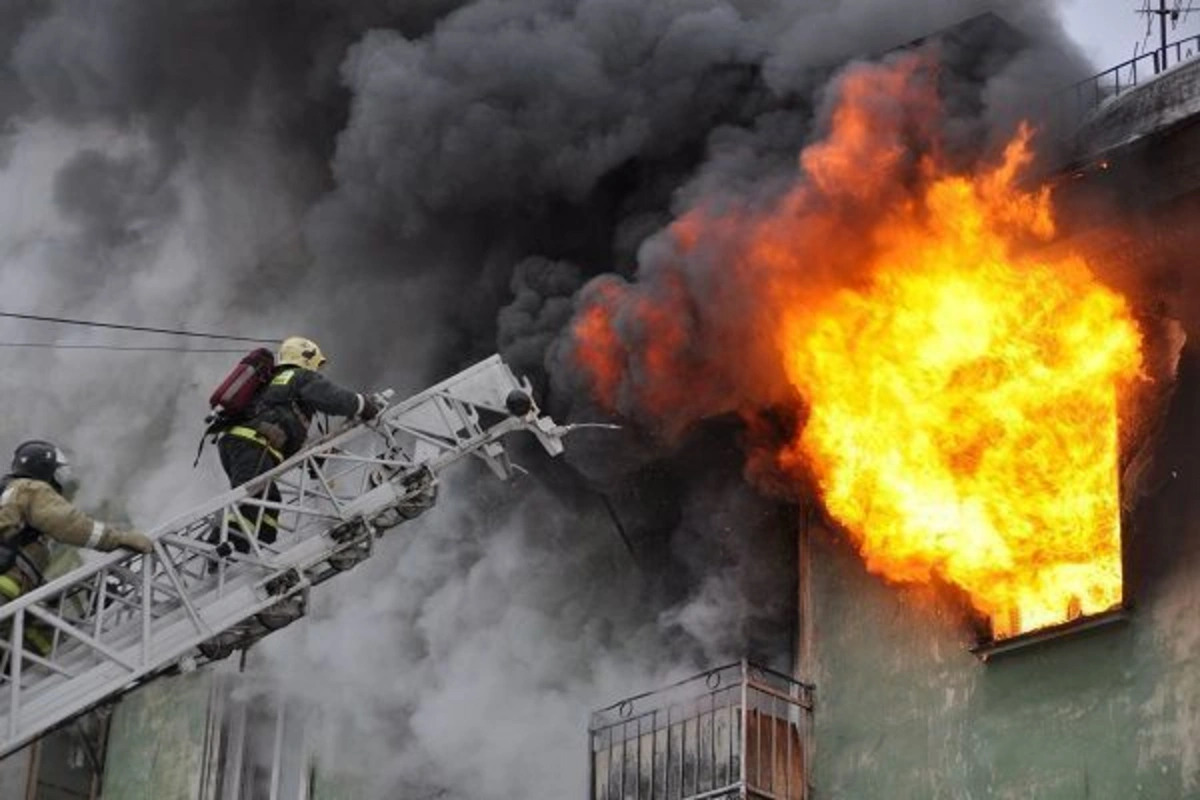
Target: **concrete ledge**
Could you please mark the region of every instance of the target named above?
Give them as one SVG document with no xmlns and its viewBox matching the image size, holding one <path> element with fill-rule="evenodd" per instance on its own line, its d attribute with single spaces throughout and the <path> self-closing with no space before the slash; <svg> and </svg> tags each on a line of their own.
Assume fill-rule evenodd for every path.
<svg viewBox="0 0 1200 800">
<path fill-rule="evenodd" d="M 994 658 L 1043 645 L 1065 638 L 1072 637 L 1087 631 L 1103 628 L 1127 621 L 1130 615 L 1127 608 L 1117 608 L 1103 613 L 1078 618 L 1072 621 L 998 640 L 988 640 L 969 649 L 982 661 L 986 663 Z"/>
</svg>

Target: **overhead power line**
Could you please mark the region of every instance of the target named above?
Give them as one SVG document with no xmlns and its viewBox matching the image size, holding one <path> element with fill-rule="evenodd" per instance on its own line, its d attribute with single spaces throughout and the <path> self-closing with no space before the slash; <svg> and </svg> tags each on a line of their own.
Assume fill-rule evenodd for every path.
<svg viewBox="0 0 1200 800">
<path fill-rule="evenodd" d="M 133 346 L 73 343 L 35 342 L 0 342 L 0 348 L 35 348 L 65 350 L 120 351 L 127 352 L 162 352 L 185 353 L 218 353 L 222 354 L 245 353 L 244 348 L 192 348 L 172 346 Z"/>
<path fill-rule="evenodd" d="M 0 311 L 0 317 L 86 327 L 154 333 L 186 337 L 246 342 L 260 344 L 278 342 L 277 338 L 261 338 L 164 328 L 58 317 L 12 312 Z"/>
</svg>

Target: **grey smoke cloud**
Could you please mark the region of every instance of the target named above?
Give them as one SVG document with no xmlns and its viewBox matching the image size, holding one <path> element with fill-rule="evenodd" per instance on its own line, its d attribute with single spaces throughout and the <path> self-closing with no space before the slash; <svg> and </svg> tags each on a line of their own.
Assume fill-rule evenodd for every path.
<svg viewBox="0 0 1200 800">
<path fill-rule="evenodd" d="M 802 4 L 780 0 L 546 0 L 137 3 L 103 0 L 83 5 L 26 1 L 0 7 L 0 252 L 0 285 L 11 308 L 260 335 L 306 333 L 331 352 L 333 377 L 351 385 L 413 390 L 497 349 L 545 388 L 544 401 L 559 417 L 596 413 L 554 351 L 583 284 L 600 274 L 634 275 L 653 261 L 654 235 L 676 212 L 716 199 L 747 203 L 778 190 L 794 174 L 796 154 L 821 120 L 824 81 L 847 58 L 881 52 L 986 7 L 987 3 L 926 0 L 887 7 L 865 0 Z M 758 495 L 742 481 L 738 429 L 726 425 L 685 432 L 677 452 L 639 430 L 580 434 L 569 456 L 571 481 L 534 461 L 534 477 L 508 489 L 470 472 L 455 477 L 428 518 L 389 534 L 378 557 L 322 592 L 319 617 L 264 647 L 272 676 L 326 712 L 329 732 L 351 727 L 364 741 L 357 755 L 378 770 L 375 797 L 418 788 L 463 798 L 575 796 L 582 784 L 585 710 L 748 649 L 786 665 L 789 649 L 793 510 Z M 131 357 L 4 351 L 2 444 L 30 435 L 60 437 L 76 449 L 90 504 L 114 498 L 144 527 L 198 502 L 224 486 L 215 462 L 189 469 L 208 389 L 228 365 L 222 356 Z M 1041 1 L 1005 3 L 1004 16 L 1034 32 L 1016 57 L 983 69 L 954 120 L 964 140 L 995 134 L 1030 100 L 1030 90 L 1071 77 L 1077 64 Z M 5 338 L 115 341 L 99 334 L 2 325 Z M 607 492 L 637 556 L 626 551 L 595 491 Z"/>
<path fill-rule="evenodd" d="M 321 714 L 351 723 L 353 744 L 334 766 L 351 770 L 361 761 L 376 797 L 442 788 L 448 797 L 497 797 L 536 790 L 537 796 L 568 797 L 579 790 L 578 754 L 582 754 L 588 709 L 637 685 L 651 686 L 676 670 L 700 665 L 701 656 L 690 637 L 669 634 L 645 611 L 656 606 L 655 591 L 630 566 L 601 519 L 578 516 L 535 487 L 514 490 L 456 475 L 445 489 L 448 500 L 410 527 L 389 534 L 379 555 L 340 587 L 341 602 L 327 602 L 311 619 L 265 653 L 269 663 L 277 658 L 282 688 L 317 704 Z M 564 753 L 556 769 L 546 769 L 548 753 Z M 481 504 L 453 500 L 483 491 Z M 325 730 L 335 739 L 342 729 L 335 725 Z"/>
<path fill-rule="evenodd" d="M 755 62 L 759 43 L 731 4 L 707 2 L 618 2 L 571 4 L 535 0 L 531 2 L 478 2 L 449 18 L 428 37 L 414 42 L 393 31 L 373 31 L 353 48 L 343 73 L 355 96 L 350 124 L 340 140 L 334 168 L 340 183 L 359 192 L 374 190 L 369 198 L 410 226 L 419 226 L 427 215 L 449 210 L 459 213 L 553 193 L 575 202 L 586 197 L 600 177 L 628 159 L 677 146 L 693 126 L 705 127 L 730 99 L 730 86 L 721 86 L 719 67 Z"/>
<path fill-rule="evenodd" d="M 96 150 L 83 150 L 74 155 L 59 171 L 55 179 L 54 197 L 56 205 L 67 219 L 77 227 L 83 239 L 98 243 L 107 248 L 116 248 L 139 239 L 144 231 L 158 229 L 164 221 L 178 212 L 178 198 L 157 168 L 136 157 L 115 158 Z"/>
<path fill-rule="evenodd" d="M 540 370 L 547 350 L 573 316 L 575 309 L 573 298 L 582 284 L 581 270 L 575 265 L 568 262 L 555 262 L 535 257 L 516 264 L 511 281 L 512 301 L 498 311 L 497 320 L 499 332 L 497 343 L 500 353 L 513 368 L 525 374 Z"/>
<path fill-rule="evenodd" d="M 26 22 L 47 4 L 41 0 L 13 0 L 0 7 L 0 54 L 8 54 L 24 34 Z M 17 80 L 8 58 L 2 58 L 0 62 L 0 133 L 7 133 L 6 121 L 25 106 L 29 99 L 27 91 L 21 82 Z M 6 148 L 0 145 L 0 166 L 4 163 Z"/>
</svg>

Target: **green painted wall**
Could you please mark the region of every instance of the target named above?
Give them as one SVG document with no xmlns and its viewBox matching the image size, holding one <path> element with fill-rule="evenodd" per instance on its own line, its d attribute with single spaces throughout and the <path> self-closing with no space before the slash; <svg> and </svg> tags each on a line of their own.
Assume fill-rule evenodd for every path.
<svg viewBox="0 0 1200 800">
<path fill-rule="evenodd" d="M 372 786 L 372 772 L 378 769 L 378 765 L 357 746 L 363 735 L 362 731 L 344 721 L 337 723 L 323 722 L 320 714 L 314 713 L 308 718 L 309 730 L 309 750 L 313 767 L 312 800 L 375 800 L 379 795 L 378 788 Z M 373 753 L 378 751 L 369 747 L 368 752 Z"/>
<path fill-rule="evenodd" d="M 1143 495 L 1124 531 L 1129 620 L 1123 623 L 1066 637 L 982 663 L 967 650 L 974 642 L 961 613 L 932 590 L 890 586 L 869 573 L 843 538 L 819 529 L 810 533 L 801 566 L 809 576 L 800 598 L 807 629 L 802 625 L 801 671 L 817 684 L 812 781 L 818 800 L 1169 800 L 1200 799 L 1200 414 L 1200 348 L 1184 352 L 1176 390 Z"/>
<path fill-rule="evenodd" d="M 208 669 L 189 674 L 160 679 L 124 697 L 113 712 L 103 785 L 103 800 L 200 800 L 212 794 L 202 786 L 206 739 L 212 683 L 215 673 Z"/>
<path fill-rule="evenodd" d="M 1185 798 L 1184 754 L 1200 744 L 1177 740 L 1171 728 L 1173 716 L 1153 704 L 1154 693 L 1190 674 L 1193 695 L 1200 700 L 1200 662 L 1175 674 L 1157 643 L 1153 625 L 1142 620 L 983 663 L 967 651 L 971 641 L 959 619 L 928 593 L 892 589 L 866 574 L 856 558 L 841 547 L 822 540 L 814 546 L 813 621 L 815 627 L 812 676 L 817 684 L 814 784 L 818 798 L 876 798 L 924 800 L 975 798 L 1059 800 L 1090 798 Z M 1163 738 L 1163 758 L 1152 758 L 1140 738 L 1147 735 Z M 1194 765 L 1187 786 L 1200 797 Z"/>
<path fill-rule="evenodd" d="M 25 748 L 0 760 L 0 798 L 7 800 L 23 800 L 25 795 L 29 779 L 30 761 L 30 748 Z"/>
<path fill-rule="evenodd" d="M 318 767 L 312 786 L 312 800 L 370 800 L 362 780 L 353 775 L 343 771 L 323 770 Z"/>
<path fill-rule="evenodd" d="M 1190 419 L 1200 402 L 1200 358 L 1186 358 L 1156 469 L 1164 482 L 1142 502 L 1125 534 L 1132 615 L 1127 622 L 1061 639 L 982 663 L 967 650 L 973 641 L 960 612 L 928 589 L 897 588 L 868 573 L 846 543 L 827 531 L 813 531 L 807 549 L 808 589 L 802 601 L 808 608 L 807 654 L 802 653 L 801 668 L 817 685 L 812 783 L 818 800 L 976 800 L 1177 800 L 1200 797 L 1200 485 L 1200 423 Z"/>
</svg>

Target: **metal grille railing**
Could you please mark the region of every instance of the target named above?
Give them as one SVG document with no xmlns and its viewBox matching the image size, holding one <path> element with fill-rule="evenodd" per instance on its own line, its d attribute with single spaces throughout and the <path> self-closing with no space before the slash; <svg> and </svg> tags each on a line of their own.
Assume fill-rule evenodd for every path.
<svg viewBox="0 0 1200 800">
<path fill-rule="evenodd" d="M 1106 101 L 1127 92 L 1151 79 L 1172 67 L 1200 56 L 1200 35 L 1194 35 L 1169 44 L 1165 49 L 1159 48 L 1142 54 L 1101 72 L 1055 93 L 1049 104 L 1058 125 L 1068 131 L 1082 120 L 1085 115 Z"/>
<path fill-rule="evenodd" d="M 806 744 L 810 736 L 813 687 L 745 660 L 705 672 L 664 689 L 632 697 L 593 713 L 590 726 L 590 800 L 705 800 L 709 798 L 767 798 L 771 800 L 808 800 Z"/>
</svg>

